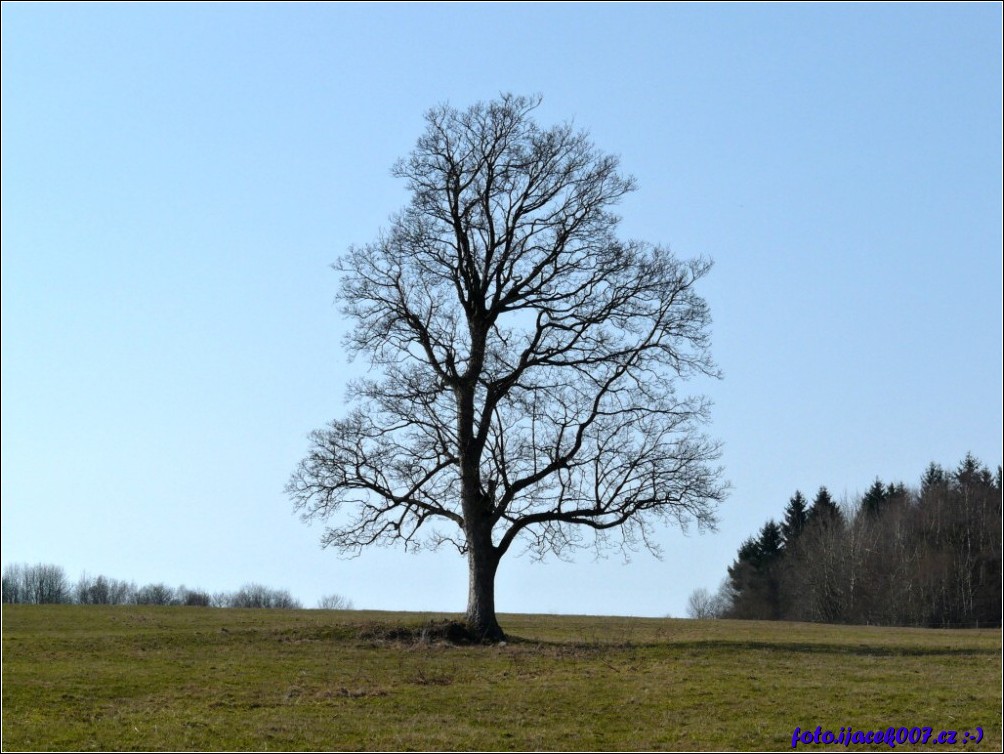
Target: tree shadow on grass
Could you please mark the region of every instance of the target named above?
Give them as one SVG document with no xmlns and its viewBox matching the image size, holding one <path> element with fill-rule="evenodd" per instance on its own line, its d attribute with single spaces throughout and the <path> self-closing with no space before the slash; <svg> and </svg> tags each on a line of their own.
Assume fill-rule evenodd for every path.
<svg viewBox="0 0 1004 754">
<path fill-rule="evenodd" d="M 714 651 L 719 653 L 759 651 L 772 653 L 880 657 L 999 656 L 1000 650 L 996 647 L 962 646 L 919 646 L 829 642 L 732 640 L 724 639 L 657 640 L 623 638 L 608 640 L 594 638 L 538 639 L 509 634 L 501 643 L 485 642 L 461 620 L 446 618 L 414 623 L 378 621 L 368 621 L 334 626 L 288 629 L 281 632 L 280 641 L 360 641 L 379 646 L 416 647 L 420 646 L 495 647 L 518 647 L 521 651 L 535 650 L 545 654 L 588 654 L 628 650 L 660 650 L 671 653 L 703 652 Z"/>
</svg>

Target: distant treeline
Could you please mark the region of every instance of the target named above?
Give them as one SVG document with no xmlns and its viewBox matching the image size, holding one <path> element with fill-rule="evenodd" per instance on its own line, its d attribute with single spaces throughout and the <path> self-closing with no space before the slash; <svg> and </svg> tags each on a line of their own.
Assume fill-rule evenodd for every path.
<svg viewBox="0 0 1004 754">
<path fill-rule="evenodd" d="M 790 500 L 781 521 L 769 520 L 756 535 L 743 542 L 716 596 L 700 590 L 691 597 L 690 613 L 696 617 L 797 620 L 836 623 L 944 627 L 1002 626 L 1002 485 L 1000 465 L 995 475 L 970 454 L 951 472 L 932 462 L 922 476 L 918 490 L 876 480 L 859 500 L 838 507 L 825 487 L 820 488 L 811 505 L 798 490 Z"/>
<path fill-rule="evenodd" d="M 135 583 L 102 576 L 91 577 L 85 574 L 72 585 L 61 566 L 46 564 L 10 564 L 4 569 L 2 577 L 2 603 L 7 604 L 155 605 L 174 605 L 207 607 L 299 609 L 304 606 L 285 589 L 276 589 L 253 583 L 245 585 L 235 592 L 208 592 L 183 586 L 175 588 L 159 583 L 137 587 Z M 341 595 L 333 594 L 321 599 L 317 607 L 324 609 L 352 609 L 352 603 Z"/>
</svg>

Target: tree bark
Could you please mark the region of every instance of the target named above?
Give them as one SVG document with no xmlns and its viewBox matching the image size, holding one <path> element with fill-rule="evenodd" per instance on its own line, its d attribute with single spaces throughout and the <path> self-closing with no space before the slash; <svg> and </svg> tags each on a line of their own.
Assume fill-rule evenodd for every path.
<svg viewBox="0 0 1004 754">
<path fill-rule="evenodd" d="M 484 363 L 486 328 L 476 315 L 469 323 L 471 339 L 471 356 L 467 374 L 457 390 L 458 422 L 457 430 L 462 506 L 468 550 L 469 588 L 466 621 L 471 632 L 480 641 L 492 643 L 504 640 L 504 634 L 496 619 L 494 594 L 495 578 L 500 555 L 492 540 L 492 524 L 490 518 L 492 503 L 483 493 L 480 467 L 483 445 L 475 435 L 475 399 L 476 381 L 469 376 L 480 374 Z"/>
<path fill-rule="evenodd" d="M 495 579 L 499 558 L 492 545 L 490 535 L 486 542 L 480 535 L 476 540 L 469 540 L 468 560 L 469 570 L 469 589 L 466 619 L 469 630 L 481 641 L 494 643 L 504 640 L 505 636 L 497 620 L 495 610 Z"/>
</svg>

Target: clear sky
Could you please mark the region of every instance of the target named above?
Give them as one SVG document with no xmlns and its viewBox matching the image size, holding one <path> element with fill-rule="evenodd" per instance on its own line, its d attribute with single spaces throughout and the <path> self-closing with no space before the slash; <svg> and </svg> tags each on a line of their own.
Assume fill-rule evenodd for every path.
<svg viewBox="0 0 1004 754">
<path fill-rule="evenodd" d="M 571 563 L 506 557 L 498 573 L 499 611 L 682 616 L 691 590 L 716 587 L 742 540 L 782 509 L 796 488 L 810 496 L 825 483 L 838 498 L 852 499 L 877 478 L 914 484 L 930 460 L 954 467 L 969 450 L 993 468 L 1002 460 L 1002 19 L 1000 3 L 935 5 L 419 5 L 46 5 L 2 4 L 2 562 L 57 562 L 74 581 L 81 572 L 220 591 L 254 581 L 288 589 L 308 605 L 334 591 L 363 608 L 458 611 L 466 606 L 466 566 L 454 551 L 414 556 L 380 549 L 346 561 L 318 547 L 321 530 L 299 522 L 282 490 L 312 431 L 345 411 L 346 361 L 330 263 L 351 244 L 371 241 L 407 196 L 388 168 L 415 145 L 425 109 L 446 101 L 461 108 L 507 91 L 545 96 L 537 118 L 547 125 L 571 119 L 636 177 L 640 188 L 621 205 L 623 235 L 668 244 L 681 256 L 709 255 L 717 264 L 702 288 L 714 316 L 713 345 L 725 380 L 693 386 L 715 400 L 713 434 L 725 443 L 723 462 L 732 487 L 717 535 L 663 531 L 664 559 L 578 556 Z"/>
</svg>

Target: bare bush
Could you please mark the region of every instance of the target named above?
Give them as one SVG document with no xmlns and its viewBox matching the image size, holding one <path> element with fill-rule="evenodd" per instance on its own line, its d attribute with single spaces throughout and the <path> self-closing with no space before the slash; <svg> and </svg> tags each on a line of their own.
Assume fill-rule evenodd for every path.
<svg viewBox="0 0 1004 754">
<path fill-rule="evenodd" d="M 302 604 L 292 596 L 287 590 L 270 588 L 260 584 L 251 583 L 244 585 L 241 589 L 229 596 L 227 607 L 240 608 L 298 609 L 302 608 Z"/>
<path fill-rule="evenodd" d="M 330 594 L 321 598 L 318 602 L 317 609 L 330 610 L 353 610 L 354 606 L 351 600 L 339 594 Z"/>
<path fill-rule="evenodd" d="M 137 591 L 135 600 L 136 604 L 145 605 L 165 605 L 178 604 L 176 597 L 176 593 L 174 589 L 162 583 L 156 584 L 148 584 Z"/>
<path fill-rule="evenodd" d="M 178 604 L 186 606 L 207 607 L 211 605 L 212 598 L 209 593 L 199 590 L 192 590 L 182 586 L 177 589 L 176 599 Z"/>
</svg>

